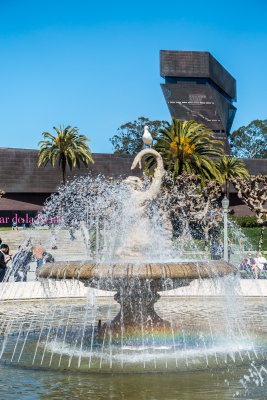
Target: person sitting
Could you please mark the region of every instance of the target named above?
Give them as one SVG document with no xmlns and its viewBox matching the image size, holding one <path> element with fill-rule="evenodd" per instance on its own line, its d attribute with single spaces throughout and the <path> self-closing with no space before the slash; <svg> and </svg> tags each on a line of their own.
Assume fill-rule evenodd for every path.
<svg viewBox="0 0 267 400">
<path fill-rule="evenodd" d="M 15 222 L 12 222 L 12 230 L 18 230 L 18 226 L 17 222 L 13 221 Z"/>
<path fill-rule="evenodd" d="M 259 251 L 256 255 L 255 261 L 255 265 L 254 267 L 256 279 L 258 279 L 258 274 L 259 270 L 262 271 L 265 269 L 266 269 L 267 261 L 265 257 L 264 258 L 260 252 Z"/>
<path fill-rule="evenodd" d="M 43 264 L 49 263 L 53 263 L 55 261 L 53 255 L 51 253 L 45 252 L 43 254 Z"/>
<path fill-rule="evenodd" d="M 255 264 L 256 264 L 254 258 L 252 258 L 252 255 L 250 251 L 247 255 L 247 257 L 241 262 L 239 266 L 241 271 L 245 271 L 245 272 L 249 273 L 253 271 L 254 271 L 255 274 L 254 268 Z"/>
</svg>

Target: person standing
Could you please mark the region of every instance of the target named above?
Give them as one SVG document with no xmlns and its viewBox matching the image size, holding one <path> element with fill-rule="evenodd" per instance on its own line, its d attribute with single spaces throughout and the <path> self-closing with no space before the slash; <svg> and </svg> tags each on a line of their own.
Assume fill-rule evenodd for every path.
<svg viewBox="0 0 267 400">
<path fill-rule="evenodd" d="M 221 239 L 219 239 L 219 242 L 215 242 L 214 249 L 214 260 L 221 260 L 223 256 L 223 243 Z"/>
<path fill-rule="evenodd" d="M 32 254 L 33 250 L 33 247 L 32 242 L 30 237 L 26 242 L 24 246 L 24 250 L 27 251 L 31 252 Z"/>
<path fill-rule="evenodd" d="M 0 282 L 3 282 L 6 272 L 7 268 L 6 255 L 8 255 L 9 252 L 9 248 L 7 244 L 3 244 L 1 245 L 0 254 Z"/>
<path fill-rule="evenodd" d="M 37 268 L 41 267 L 43 264 L 43 254 L 45 251 L 41 243 L 33 249 L 33 255 L 37 262 Z"/>
<path fill-rule="evenodd" d="M 211 260 L 215 260 L 216 258 L 216 242 L 214 237 L 211 233 L 210 238 L 210 248 Z"/>
<path fill-rule="evenodd" d="M 26 282 L 27 280 L 27 272 L 28 272 L 30 268 L 30 264 L 32 257 L 32 252 L 30 252 L 22 248 L 20 248 L 18 253 L 15 254 L 13 258 L 12 267 L 14 274 L 14 278 L 15 282 Z"/>
<path fill-rule="evenodd" d="M 74 229 L 73 225 L 72 227 L 71 225 L 69 229 L 70 238 L 72 241 L 75 240 Z"/>
<path fill-rule="evenodd" d="M 228 239 L 228 263 L 230 263 L 231 259 L 231 255 L 234 254 L 233 249 L 233 242 Z"/>
</svg>

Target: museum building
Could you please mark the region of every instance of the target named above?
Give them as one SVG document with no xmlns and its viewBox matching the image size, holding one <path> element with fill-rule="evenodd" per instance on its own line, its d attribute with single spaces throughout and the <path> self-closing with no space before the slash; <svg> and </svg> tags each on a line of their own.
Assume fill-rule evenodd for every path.
<svg viewBox="0 0 267 400">
<path fill-rule="evenodd" d="M 209 52 L 187 51 L 168 51 L 162 50 L 160 53 L 160 75 L 165 79 L 165 83 L 161 85 L 162 90 L 170 112 L 171 116 L 177 119 L 184 120 L 194 120 L 204 125 L 213 130 L 215 138 L 224 141 L 224 149 L 226 153 L 230 154 L 230 149 L 228 138 L 237 108 L 233 104 L 236 100 L 236 81 L 230 74 Z"/>
<path fill-rule="evenodd" d="M 194 120 L 205 125 L 213 131 L 216 138 L 223 141 L 225 152 L 230 153 L 228 138 L 236 110 L 233 104 L 236 100 L 236 81 L 214 57 L 209 52 L 169 51 L 161 50 L 160 55 L 160 75 L 164 78 L 165 82 L 161 87 L 170 112 L 171 116 L 183 120 Z M 45 167 L 37 168 L 38 150 L 9 148 L 0 148 L 0 190 L 6 192 L 0 200 L 0 210 L 1 226 L 10 225 L 13 217 L 28 219 L 36 215 L 38 210 L 42 210 L 44 202 L 51 194 L 56 192 L 60 182 L 60 168 L 53 168 L 49 164 Z M 72 179 L 76 176 L 82 176 L 91 173 L 94 177 L 101 173 L 107 177 L 125 177 L 129 175 L 140 175 L 140 170 L 131 171 L 132 156 L 125 155 L 96 153 L 92 155 L 96 164 L 89 164 L 89 170 L 83 166 L 79 169 L 67 170 L 67 178 Z M 267 174 L 267 160 L 251 159 L 243 159 L 250 174 Z M 235 190 L 231 187 L 231 202 L 230 206 L 237 215 L 247 215 L 251 214 L 249 210 L 237 196 Z M 8 223 L 4 223 L 6 217 Z"/>
</svg>

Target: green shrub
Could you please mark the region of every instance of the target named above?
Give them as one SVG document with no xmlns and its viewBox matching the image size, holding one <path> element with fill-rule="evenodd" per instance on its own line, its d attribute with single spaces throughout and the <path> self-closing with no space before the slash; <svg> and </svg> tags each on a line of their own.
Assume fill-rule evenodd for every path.
<svg viewBox="0 0 267 400">
<path fill-rule="evenodd" d="M 247 227 L 251 228 L 258 227 L 259 225 L 257 222 L 256 216 L 231 216 L 230 219 L 236 222 L 238 226 L 243 227 Z"/>
</svg>

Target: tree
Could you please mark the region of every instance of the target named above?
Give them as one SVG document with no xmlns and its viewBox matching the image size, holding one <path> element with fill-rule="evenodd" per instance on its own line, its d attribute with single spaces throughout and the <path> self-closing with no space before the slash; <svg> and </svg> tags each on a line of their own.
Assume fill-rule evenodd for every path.
<svg viewBox="0 0 267 400">
<path fill-rule="evenodd" d="M 41 145 L 39 153 L 38 166 L 39 168 L 42 164 L 45 167 L 50 161 L 54 168 L 57 160 L 60 168 L 61 168 L 63 185 L 65 184 L 66 176 L 65 177 L 67 164 L 70 169 L 77 166 L 79 169 L 81 161 L 88 169 L 89 162 L 94 163 L 90 149 L 87 143 L 90 140 L 84 135 L 77 134 L 80 130 L 76 127 L 67 126 L 66 128 L 60 126 L 59 128 L 53 127 L 57 134 L 56 136 L 55 136 L 48 132 L 43 132 L 43 136 L 45 140 L 40 141 L 37 145 Z"/>
<path fill-rule="evenodd" d="M 230 140 L 230 144 L 232 148 L 233 156 L 241 158 L 255 158 L 262 159 L 267 158 L 267 119 L 263 120 L 255 120 L 251 122 L 248 126 L 243 126 L 238 129 L 231 134 Z"/>
<path fill-rule="evenodd" d="M 117 131 L 118 133 L 110 139 L 114 149 L 114 153 L 121 154 L 127 154 L 134 155 L 143 149 L 143 144 L 142 137 L 145 125 L 149 126 L 149 130 L 155 140 L 158 129 L 165 127 L 167 125 L 167 121 L 151 121 L 147 118 L 143 117 L 140 117 L 136 120 L 125 124 L 120 126 Z"/>
<path fill-rule="evenodd" d="M 210 180 L 217 179 L 221 181 L 220 173 L 211 157 L 219 157 L 223 154 L 221 146 L 222 142 L 214 139 L 213 132 L 202 124 L 192 121 L 181 121 L 173 118 L 172 124 L 167 124 L 167 127 L 159 130 L 154 147 L 161 155 L 163 158 L 165 169 L 171 172 L 174 179 L 183 173 L 193 174 L 201 176 L 203 181 L 206 179 Z M 146 170 L 151 170 L 155 163 L 154 158 L 150 157 L 147 159 Z"/>
<path fill-rule="evenodd" d="M 207 180 L 203 183 L 200 177 L 192 174 L 184 173 L 173 179 L 168 175 L 164 175 L 162 191 L 163 192 L 162 199 L 163 209 L 169 219 L 171 219 L 174 225 L 179 220 L 181 223 L 183 232 L 189 232 L 189 227 L 190 223 L 201 228 L 203 232 L 205 240 L 205 250 L 208 251 L 208 240 L 211 229 L 215 228 L 222 219 L 222 214 L 220 209 L 217 205 L 222 193 L 222 186 L 216 181 L 209 181 Z"/>
<path fill-rule="evenodd" d="M 248 206 L 250 210 L 256 214 L 257 222 L 261 227 L 261 231 L 259 239 L 258 248 L 260 252 L 263 240 L 264 232 L 266 225 L 266 220 L 264 220 L 264 214 L 266 215 L 267 211 L 264 209 L 264 205 L 267 200 L 267 175 L 258 175 L 256 176 L 250 176 L 249 180 L 239 177 L 232 178 L 231 181 L 236 189 L 239 197 Z"/>
<path fill-rule="evenodd" d="M 225 183 L 225 192 L 228 199 L 229 199 L 230 193 L 230 185 L 229 181 L 230 179 L 235 177 L 248 178 L 249 174 L 245 166 L 244 162 L 240 159 L 234 158 L 224 155 L 220 158 L 220 159 L 216 161 L 217 168 L 218 168 L 220 172 Z"/>
</svg>

